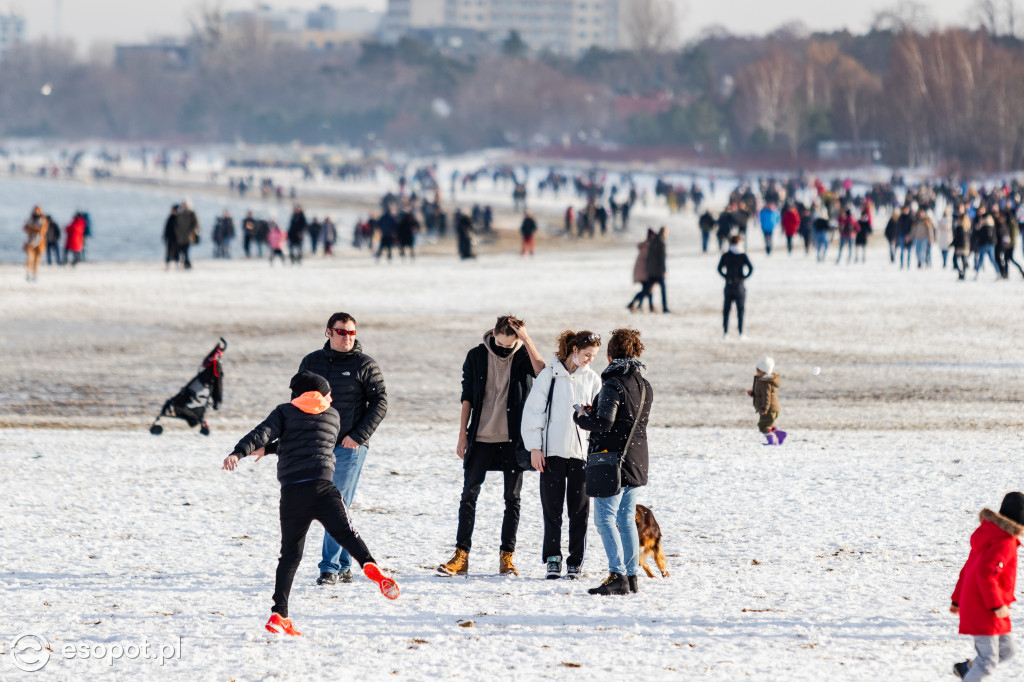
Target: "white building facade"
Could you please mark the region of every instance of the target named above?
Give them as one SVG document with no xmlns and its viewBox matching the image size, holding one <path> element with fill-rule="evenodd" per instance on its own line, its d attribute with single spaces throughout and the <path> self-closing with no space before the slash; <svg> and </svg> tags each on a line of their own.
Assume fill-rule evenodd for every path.
<svg viewBox="0 0 1024 682">
<path fill-rule="evenodd" d="M 620 34 L 619 0 L 388 0 L 387 25 L 389 36 L 399 35 L 411 29 L 432 28 L 462 28 L 486 32 L 501 40 L 513 30 L 518 31 L 522 40 L 535 50 L 548 50 L 559 54 L 576 55 L 592 47 L 615 49 L 621 47 Z"/>
<path fill-rule="evenodd" d="M 0 15 L 0 57 L 4 56 L 15 46 L 23 43 L 25 39 L 25 22 L 23 18 L 16 14 L 13 13 L 5 15 Z"/>
</svg>

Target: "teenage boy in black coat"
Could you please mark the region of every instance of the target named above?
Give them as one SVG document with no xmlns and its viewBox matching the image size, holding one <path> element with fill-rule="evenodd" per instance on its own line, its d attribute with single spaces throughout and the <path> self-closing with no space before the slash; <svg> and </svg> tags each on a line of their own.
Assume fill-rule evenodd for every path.
<svg viewBox="0 0 1024 682">
<path fill-rule="evenodd" d="M 521 320 L 506 315 L 498 318 L 494 327 L 484 335 L 483 343 L 470 350 L 464 363 L 461 400 L 462 406 L 457 454 L 464 462 L 464 485 L 460 502 L 455 554 L 448 561 L 438 566 L 438 572 L 447 575 L 468 573 L 468 560 L 475 520 L 476 503 L 487 471 L 503 471 L 505 504 L 499 556 L 499 573 L 518 575 L 513 559 L 520 512 L 520 496 L 523 472 L 517 465 L 515 450 L 522 448 L 521 427 L 523 409 L 535 377 L 545 366 L 544 360 L 528 335 Z"/>
<path fill-rule="evenodd" d="M 272 613 L 265 627 L 276 634 L 300 635 L 288 616 L 288 600 L 295 573 L 301 561 L 306 534 L 313 519 L 320 521 L 327 532 L 359 561 L 366 576 L 377 583 L 382 593 L 390 599 L 396 599 L 400 593 L 395 581 L 383 575 L 359 534 L 351 525 L 344 500 L 332 481 L 334 469 L 334 446 L 338 436 L 340 417 L 332 407 L 330 386 L 324 378 L 311 372 L 299 372 L 290 381 L 292 400 L 275 408 L 266 419 L 240 441 L 224 461 L 222 469 L 234 471 L 240 459 L 254 453 L 275 439 L 279 439 L 277 476 L 281 485 L 280 511 L 281 551 L 276 574 Z M 263 456 L 262 452 L 255 457 L 257 461 Z"/>
</svg>

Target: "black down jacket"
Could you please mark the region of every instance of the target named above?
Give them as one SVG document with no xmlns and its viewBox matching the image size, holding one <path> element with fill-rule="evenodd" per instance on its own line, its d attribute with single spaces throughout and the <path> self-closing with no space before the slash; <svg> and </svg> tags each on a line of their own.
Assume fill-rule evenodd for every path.
<svg viewBox="0 0 1024 682">
<path fill-rule="evenodd" d="M 356 341 L 352 350 L 344 353 L 332 350 L 328 341 L 322 349 L 305 356 L 300 363 L 298 371 L 310 371 L 324 377 L 330 385 L 332 394 L 332 406 L 340 415 L 340 430 L 337 440 L 339 444 L 346 435 L 361 445 L 366 445 L 386 414 L 388 403 L 384 380 L 378 365 L 370 356 L 363 354 L 360 342 Z"/>
<path fill-rule="evenodd" d="M 590 413 L 584 416 L 575 415 L 574 419 L 580 427 L 591 432 L 588 452 L 625 452 L 622 462 L 622 486 L 627 487 L 645 486 L 648 481 L 649 457 L 646 431 L 653 399 L 653 389 L 641 372 L 643 365 L 637 360 L 617 360 L 608 366 L 602 374 L 602 387 Z M 631 442 L 626 443 L 639 410 L 641 416 Z M 643 405 L 640 404 L 641 390 L 646 385 L 646 392 Z"/>
<path fill-rule="evenodd" d="M 338 437 L 340 419 L 336 410 L 329 408 L 321 414 L 310 414 L 289 403 L 284 403 L 276 407 L 266 419 L 237 443 L 232 453 L 242 458 L 278 438 L 277 450 L 278 458 L 277 477 L 282 486 L 305 480 L 321 480 L 332 481 L 335 468 L 334 447 Z"/>
</svg>

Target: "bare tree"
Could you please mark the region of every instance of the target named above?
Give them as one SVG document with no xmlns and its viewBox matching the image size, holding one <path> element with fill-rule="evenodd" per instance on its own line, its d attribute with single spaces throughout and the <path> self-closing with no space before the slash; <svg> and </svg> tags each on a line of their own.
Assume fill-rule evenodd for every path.
<svg viewBox="0 0 1024 682">
<path fill-rule="evenodd" d="M 663 52 L 673 47 L 678 37 L 678 21 L 677 0 L 627 0 L 627 8 L 625 14 L 625 28 L 632 48 L 647 52 Z"/>
<path fill-rule="evenodd" d="M 916 0 L 900 0 L 892 8 L 876 12 L 872 25 L 872 30 L 881 31 L 890 31 L 894 33 L 917 32 L 925 32 L 933 26 L 934 22 L 927 5 Z"/>
<path fill-rule="evenodd" d="M 1017 28 L 1020 12 L 1016 0 L 975 0 L 969 13 L 970 19 L 991 35 L 997 37 L 1004 36 L 1017 37 Z"/>
</svg>

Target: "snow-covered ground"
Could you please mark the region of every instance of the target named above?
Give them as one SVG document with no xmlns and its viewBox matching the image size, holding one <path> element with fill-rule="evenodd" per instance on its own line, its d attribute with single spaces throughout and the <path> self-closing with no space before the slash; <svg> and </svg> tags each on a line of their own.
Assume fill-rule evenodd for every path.
<svg viewBox="0 0 1024 682">
<path fill-rule="evenodd" d="M 537 258 L 521 260 L 507 240 L 468 263 L 440 253 L 388 266 L 351 252 L 291 269 L 242 260 L 202 262 L 190 272 L 165 272 L 159 263 L 94 264 L 44 271 L 29 285 L 18 266 L 0 266 L 0 634 L 0 679 L 21 679 L 10 643 L 21 632 L 46 637 L 54 654 L 40 678 L 312 679 L 336 673 L 366 679 L 695 678 L 713 680 L 932 680 L 971 652 L 946 609 L 980 507 L 997 505 L 1005 491 L 1024 488 L 1019 465 L 1023 363 L 1016 339 L 1024 291 L 1021 280 L 957 282 L 948 270 L 895 270 L 877 237 L 865 265 L 818 264 L 801 254 L 766 256 L 753 241 L 746 341 L 721 341 L 718 257 L 699 254 L 693 216 L 670 221 L 669 314 L 627 313 L 634 249 L 631 236 L 596 247 L 543 242 Z M 484 485 L 468 579 L 439 579 L 433 568 L 451 553 L 462 470 L 454 453 L 461 363 L 498 313 L 519 312 L 546 354 L 560 329 L 588 327 L 602 334 L 627 323 L 643 330 L 654 390 L 651 481 L 640 500 L 654 509 L 665 536 L 671 578 L 643 579 L 639 597 L 597 599 L 585 594 L 604 574 L 603 549 L 592 531 L 584 582 L 543 581 L 537 478 L 527 477 L 517 555 L 521 579 L 497 577 L 500 483 Z M 324 321 L 338 308 L 357 316 L 361 343 L 382 366 L 389 389 L 390 411 L 374 439 L 354 509 L 355 522 L 382 563 L 398 576 L 404 595 L 389 603 L 365 581 L 328 588 L 314 587 L 320 530 L 312 532 L 291 605 L 303 639 L 278 642 L 265 636 L 278 540 L 274 461 L 244 462 L 238 473 L 217 470 L 232 443 L 286 396 L 287 382 L 302 355 L 322 345 Z M 219 336 L 228 337 L 226 399 L 206 439 L 171 421 L 159 439 L 144 430 L 164 400 L 176 392 Z M 793 434 L 782 449 L 762 447 L 746 391 L 759 355 L 773 353 L 783 377 L 781 425 Z M 63 646 L 140 645 L 172 651 L 172 660 L 66 660 Z M 1018 679 L 1023 668 L 1015 662 L 1000 679 Z"/>
<path fill-rule="evenodd" d="M 432 569 L 451 552 L 461 477 L 448 426 L 411 426 L 373 443 L 353 516 L 373 552 L 398 578 L 404 594 L 390 603 L 366 580 L 327 588 L 313 585 L 322 531 L 315 525 L 293 593 L 292 615 L 305 637 L 281 642 L 261 631 L 270 605 L 278 537 L 274 461 L 244 462 L 238 473 L 217 470 L 236 434 L 220 433 L 208 439 L 178 432 L 156 440 L 143 432 L 0 431 L 4 487 L 0 583 L 0 679 L 19 679 L 9 641 L 24 631 L 46 637 L 54 653 L 41 679 L 131 678 L 258 679 L 343 677 L 361 679 L 591 679 L 942 680 L 971 650 L 946 608 L 979 509 L 1020 484 L 1019 439 L 1000 432 L 883 432 L 797 431 L 782 448 L 761 447 L 746 429 L 653 429 L 651 482 L 640 498 L 654 509 L 664 534 L 671 578 L 641 579 L 639 596 L 598 598 L 585 594 L 602 576 L 605 565 L 599 537 L 591 527 L 585 580 L 546 582 L 539 554 L 541 527 L 536 474 L 526 477 L 517 557 L 523 576 L 512 580 L 496 576 L 501 484 L 491 480 L 481 497 L 469 578 L 438 578 Z M 66 660 L 65 645 L 176 647 L 180 636 L 180 660 Z M 1022 667 L 1016 661 L 998 679 L 1019 679 Z"/>
</svg>

